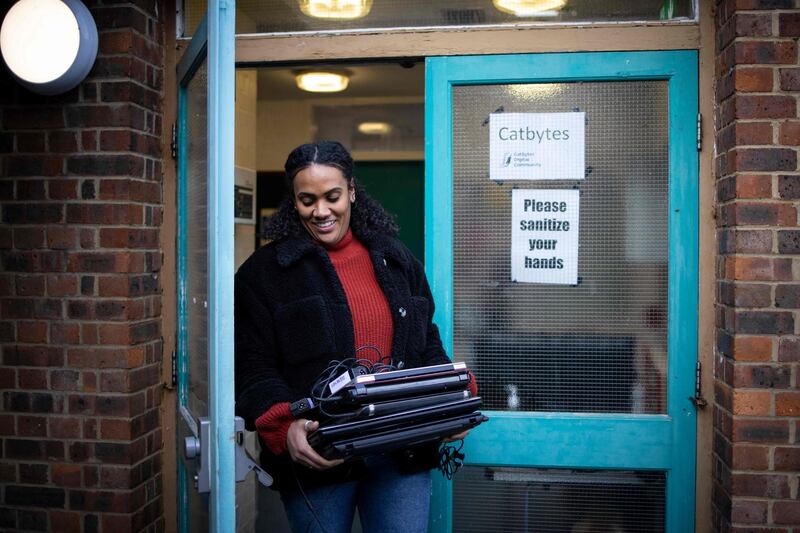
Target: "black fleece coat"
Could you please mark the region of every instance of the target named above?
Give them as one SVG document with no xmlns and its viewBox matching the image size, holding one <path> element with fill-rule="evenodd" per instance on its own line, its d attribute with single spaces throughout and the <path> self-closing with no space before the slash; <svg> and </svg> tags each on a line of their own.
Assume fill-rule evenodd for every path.
<svg viewBox="0 0 800 533">
<path fill-rule="evenodd" d="M 343 287 L 325 249 L 305 234 L 282 238 L 259 249 L 239 268 L 235 278 L 235 375 L 236 413 L 244 418 L 248 429 L 254 429 L 254 420 L 276 403 L 293 402 L 309 395 L 311 386 L 332 360 L 339 360 L 355 356 L 353 321 Z M 377 280 L 388 301 L 394 324 L 391 358 L 393 365 L 408 368 L 449 362 L 442 345 L 438 329 L 432 322 L 434 304 L 423 267 L 407 248 L 394 238 L 380 234 L 361 240 L 368 249 Z M 349 463 L 320 474 L 295 464 L 294 469 L 307 484 L 337 481 L 358 475 L 359 462 Z M 292 466 L 290 457 L 273 457 L 262 445 L 262 466 L 275 476 L 278 485 Z"/>
</svg>

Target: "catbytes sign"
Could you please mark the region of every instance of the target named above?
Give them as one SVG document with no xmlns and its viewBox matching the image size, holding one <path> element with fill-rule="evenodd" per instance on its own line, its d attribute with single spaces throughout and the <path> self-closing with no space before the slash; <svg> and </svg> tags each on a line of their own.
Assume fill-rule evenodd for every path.
<svg viewBox="0 0 800 533">
<path fill-rule="evenodd" d="M 512 196 L 512 225 L 511 276 L 513 281 L 528 283 L 565 284 L 572 285 L 577 284 L 579 217 L 580 194 L 579 190 L 514 189 Z"/>
<path fill-rule="evenodd" d="M 582 180 L 585 175 L 585 113 L 581 112 L 571 113 L 494 113 L 490 115 L 490 179 L 495 180 Z"/>
</svg>

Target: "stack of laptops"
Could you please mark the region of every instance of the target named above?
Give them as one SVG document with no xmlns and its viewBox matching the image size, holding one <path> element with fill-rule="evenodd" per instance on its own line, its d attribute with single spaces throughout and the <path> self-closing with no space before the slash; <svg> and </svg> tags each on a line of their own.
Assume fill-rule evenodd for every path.
<svg viewBox="0 0 800 533">
<path fill-rule="evenodd" d="M 481 403 L 480 397 L 472 397 L 467 389 L 471 378 L 465 364 L 459 362 L 418 368 L 360 375 L 356 375 L 338 390 L 335 404 L 326 405 L 326 412 L 334 416 L 321 416 L 321 425 L 307 440 L 317 452 L 329 459 L 354 457 L 388 452 L 419 444 L 437 441 L 443 437 L 454 435 L 477 426 L 488 419 L 479 410 Z"/>
</svg>

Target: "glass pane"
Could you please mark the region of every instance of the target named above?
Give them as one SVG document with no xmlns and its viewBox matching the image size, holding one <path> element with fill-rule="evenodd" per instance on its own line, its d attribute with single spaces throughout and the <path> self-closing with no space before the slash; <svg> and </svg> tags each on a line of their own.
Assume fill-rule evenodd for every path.
<svg viewBox="0 0 800 533">
<path fill-rule="evenodd" d="M 665 413 L 666 400 L 667 334 L 668 152 L 668 86 L 666 81 L 607 82 L 462 86 L 453 88 L 454 357 L 466 360 L 475 371 L 485 409 L 541 411 Z M 510 113 L 586 112 L 585 144 L 586 179 L 570 181 L 491 181 L 489 177 L 488 116 L 499 110 Z M 511 281 L 511 196 L 513 189 L 578 189 L 580 193 L 578 280 L 577 286 L 518 283 Z"/>
<path fill-rule="evenodd" d="M 575 23 L 613 21 L 645 21 L 687 19 L 694 17 L 691 0 L 572 0 L 566 1 L 552 0 L 237 0 L 237 34 L 283 32 L 324 31 L 416 27 L 480 26 L 555 23 Z M 206 0 L 188 0 L 184 4 L 185 35 L 191 35 L 201 21 L 206 9 Z"/>
<path fill-rule="evenodd" d="M 187 86 L 187 138 L 181 140 L 187 143 L 186 184 L 186 296 L 186 308 L 188 375 L 188 388 L 185 406 L 194 418 L 208 416 L 208 289 L 207 256 L 208 242 L 207 219 L 207 89 L 208 85 L 206 60 Z M 208 530 L 208 497 L 198 493 L 194 485 L 194 478 L 200 462 L 206 458 L 186 461 L 186 484 L 188 495 L 188 507 L 181 509 L 188 514 L 189 531 L 202 532 Z M 179 427 L 179 447 L 184 443 L 182 437 L 190 434 L 185 424 L 181 423 Z"/>
<path fill-rule="evenodd" d="M 454 479 L 453 531 L 457 533 L 510 532 L 563 533 L 657 533 L 665 530 L 665 475 L 661 472 L 546 470 L 526 468 L 466 467 Z"/>
<path fill-rule="evenodd" d="M 207 197 L 207 70 L 205 61 L 188 85 L 187 126 L 188 133 L 187 190 L 186 222 L 187 238 L 187 263 L 186 282 L 189 377 L 189 385 L 187 406 L 195 417 L 207 416 L 208 388 L 208 316 Z"/>
</svg>

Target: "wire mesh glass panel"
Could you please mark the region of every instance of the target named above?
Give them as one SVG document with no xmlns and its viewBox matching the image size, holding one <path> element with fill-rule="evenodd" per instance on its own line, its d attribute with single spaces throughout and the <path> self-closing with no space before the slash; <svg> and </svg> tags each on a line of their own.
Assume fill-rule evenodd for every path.
<svg viewBox="0 0 800 533">
<path fill-rule="evenodd" d="M 545 0 L 237 0 L 237 34 L 284 32 L 361 30 L 389 28 L 517 25 L 551 23 L 578 23 L 598 21 L 644 21 L 694 19 L 693 2 L 689 0 L 639 0 L 635 2 L 628 0 Z M 188 0 L 184 4 L 185 35 L 192 35 L 206 12 L 207 0 Z"/>
<path fill-rule="evenodd" d="M 665 476 L 662 472 L 552 470 L 525 468 L 466 467 L 455 476 L 453 494 L 453 532 L 458 533 L 505 533 L 657 533 L 665 530 Z"/>
<path fill-rule="evenodd" d="M 208 416 L 208 279 L 207 174 L 207 70 L 205 61 L 189 84 L 187 92 L 187 139 L 188 143 L 186 184 L 187 188 L 186 225 L 187 236 L 186 299 L 187 310 L 188 390 L 187 406 L 195 417 Z"/>
<path fill-rule="evenodd" d="M 666 81 L 610 82 L 486 85 L 453 87 L 453 232 L 454 358 L 466 361 L 475 371 L 485 409 L 539 411 L 664 413 L 666 408 L 668 263 L 668 86 Z M 558 113 L 585 112 L 585 180 L 491 181 L 489 177 L 489 114 L 494 113 Z M 511 277 L 512 189 L 579 190 L 578 285 L 563 285 L 513 282 Z"/>
</svg>

